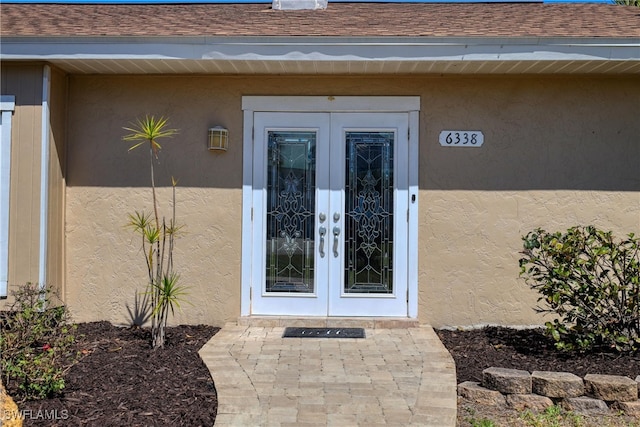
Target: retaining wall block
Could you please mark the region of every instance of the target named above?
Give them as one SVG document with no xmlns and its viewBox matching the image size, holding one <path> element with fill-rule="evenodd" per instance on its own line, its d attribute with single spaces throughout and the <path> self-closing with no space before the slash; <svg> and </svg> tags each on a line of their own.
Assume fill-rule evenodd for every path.
<svg viewBox="0 0 640 427">
<path fill-rule="evenodd" d="M 478 382 L 466 381 L 458 385 L 458 395 L 482 405 L 497 406 L 506 404 L 505 397 L 500 392 L 482 387 Z"/>
<path fill-rule="evenodd" d="M 630 378 L 623 376 L 593 374 L 589 374 L 584 377 L 586 392 L 599 399 L 607 401 L 611 401 L 630 402 L 638 399 L 638 383 Z"/>
<path fill-rule="evenodd" d="M 572 411 L 584 415 L 606 414 L 610 410 L 604 400 L 596 399 L 585 396 L 580 397 L 569 397 L 560 401 L 560 406 L 561 406 L 568 411 Z"/>
<path fill-rule="evenodd" d="M 585 389 L 583 379 L 571 373 L 546 371 L 534 371 L 531 375 L 533 393 L 553 398 L 557 398 L 578 397 L 584 395 Z"/>
<path fill-rule="evenodd" d="M 498 391 L 504 394 L 532 394 L 532 381 L 529 372 L 521 370 L 491 367 L 483 371 L 483 378 L 482 385 L 487 388 Z"/>
<path fill-rule="evenodd" d="M 626 416 L 640 417 L 640 401 L 635 401 L 631 402 L 615 402 L 615 408 L 623 412 Z"/>
<path fill-rule="evenodd" d="M 527 409 L 531 410 L 533 412 L 542 412 L 549 407 L 554 405 L 554 403 L 550 398 L 534 394 L 510 394 L 506 396 L 506 405 L 518 411 L 523 411 Z"/>
</svg>

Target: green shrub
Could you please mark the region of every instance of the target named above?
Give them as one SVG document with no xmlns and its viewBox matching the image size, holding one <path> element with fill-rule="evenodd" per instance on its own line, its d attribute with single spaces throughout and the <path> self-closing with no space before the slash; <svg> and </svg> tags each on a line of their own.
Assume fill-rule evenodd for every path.
<svg viewBox="0 0 640 427">
<path fill-rule="evenodd" d="M 13 293 L 15 300 L 9 312 L 4 313 L 1 322 L 2 330 L 0 336 L 0 367 L 7 387 L 15 387 L 20 394 L 15 396 L 24 400 L 40 399 L 53 396 L 64 388 L 64 372 L 78 358 L 72 351 L 72 346 L 75 341 L 74 333 L 75 326 L 68 323 L 68 311 L 63 305 L 54 305 L 54 292 L 46 288 L 41 288 L 35 284 L 28 283 Z"/>
<path fill-rule="evenodd" d="M 551 233 L 538 228 L 523 237 L 524 250 L 519 261 L 522 276 L 530 287 L 540 294 L 538 312 L 555 314 L 558 318 L 546 324 L 548 334 L 552 336 L 559 350 L 587 350 L 601 345 L 621 351 L 636 351 L 640 349 L 640 240 L 630 233 L 624 240 L 616 240 L 610 232 L 604 232 L 591 226 L 570 228 L 564 233 Z"/>
</svg>

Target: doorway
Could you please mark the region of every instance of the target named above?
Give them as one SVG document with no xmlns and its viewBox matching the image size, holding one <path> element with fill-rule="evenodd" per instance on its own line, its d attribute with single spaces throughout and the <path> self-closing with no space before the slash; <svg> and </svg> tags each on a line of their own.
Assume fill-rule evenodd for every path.
<svg viewBox="0 0 640 427">
<path fill-rule="evenodd" d="M 256 111 L 251 111 L 252 133 L 250 165 L 245 155 L 245 166 L 251 167 L 251 218 L 249 224 L 251 238 L 242 242 L 251 246 L 250 260 L 243 259 L 243 275 L 249 273 L 250 315 L 344 316 L 383 316 L 410 317 L 410 288 L 413 257 L 410 251 L 417 221 L 410 221 L 412 208 L 417 204 L 416 193 L 411 191 L 411 157 L 417 158 L 417 144 L 410 144 L 411 111 L 368 111 L 364 112 L 326 111 Z"/>
</svg>

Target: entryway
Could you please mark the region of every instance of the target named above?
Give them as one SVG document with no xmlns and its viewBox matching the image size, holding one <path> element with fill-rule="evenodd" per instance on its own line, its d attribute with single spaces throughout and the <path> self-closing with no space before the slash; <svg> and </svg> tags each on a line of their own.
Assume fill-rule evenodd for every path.
<svg viewBox="0 0 640 427">
<path fill-rule="evenodd" d="M 227 324 L 198 352 L 210 371 L 216 387 L 218 404 L 215 426 L 262 425 L 302 425 L 306 423 L 330 426 L 368 426 L 382 424 L 401 426 L 442 427 L 455 426 L 457 402 L 455 365 L 453 359 L 430 326 L 394 329 L 367 329 L 365 339 L 282 338 L 284 327 L 262 327 Z"/>
<path fill-rule="evenodd" d="M 354 316 L 380 316 L 411 317 L 412 294 L 417 292 L 414 276 L 417 227 L 417 159 L 417 97 L 408 98 L 245 97 L 243 101 L 246 133 L 248 121 L 251 126 L 249 142 L 245 135 L 244 158 L 245 174 L 244 201 L 252 207 L 244 206 L 243 231 L 243 315 Z M 248 308 L 244 297 L 247 290 L 249 295 Z"/>
</svg>

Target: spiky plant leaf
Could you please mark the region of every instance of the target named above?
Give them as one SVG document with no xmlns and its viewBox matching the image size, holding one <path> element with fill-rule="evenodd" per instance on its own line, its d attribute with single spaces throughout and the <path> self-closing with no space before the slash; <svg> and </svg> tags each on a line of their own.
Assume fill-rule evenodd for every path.
<svg viewBox="0 0 640 427">
<path fill-rule="evenodd" d="M 161 138 L 171 137 L 177 134 L 179 130 L 175 129 L 167 128 L 168 119 L 164 117 L 157 118 L 151 114 L 151 116 L 147 115 L 142 119 L 137 119 L 136 124 L 132 123 L 132 127 L 125 127 L 123 128 L 131 133 L 123 137 L 123 140 L 134 144 L 128 149 L 130 151 L 148 142 L 156 155 L 161 148 L 161 147 L 157 140 Z"/>
</svg>

